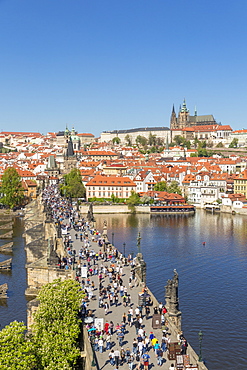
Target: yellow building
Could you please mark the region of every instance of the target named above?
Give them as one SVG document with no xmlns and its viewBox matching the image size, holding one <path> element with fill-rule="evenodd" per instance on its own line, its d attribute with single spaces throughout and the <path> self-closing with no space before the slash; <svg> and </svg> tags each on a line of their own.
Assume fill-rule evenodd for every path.
<svg viewBox="0 0 247 370">
<path fill-rule="evenodd" d="M 237 174 L 234 180 L 234 193 L 238 193 L 243 194 L 247 199 L 247 170 L 245 170 L 238 175 Z"/>
</svg>

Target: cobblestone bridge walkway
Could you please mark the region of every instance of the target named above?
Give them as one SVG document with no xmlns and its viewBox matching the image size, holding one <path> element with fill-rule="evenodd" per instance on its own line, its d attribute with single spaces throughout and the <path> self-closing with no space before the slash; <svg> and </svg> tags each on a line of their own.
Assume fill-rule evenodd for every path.
<svg viewBox="0 0 247 370">
<path fill-rule="evenodd" d="M 128 311 L 131 307 L 134 312 L 133 316 L 135 319 L 135 310 L 138 306 L 138 294 L 142 291 L 142 286 L 137 286 L 129 285 L 129 279 L 131 275 L 131 266 L 124 266 L 118 259 L 116 264 L 123 267 L 122 276 L 123 286 L 127 288 L 127 292 L 130 296 L 130 302 L 128 306 L 125 306 L 121 297 L 119 296 L 118 304 L 110 305 L 107 311 L 103 308 L 99 308 L 99 275 L 94 275 L 90 276 L 90 284 L 94 283 L 93 297 L 90 300 L 87 308 L 92 310 L 94 318 L 103 318 L 104 323 L 112 321 L 114 324 L 114 332 L 111 338 L 112 345 L 110 350 L 106 349 L 106 343 L 104 338 L 103 352 L 101 353 L 97 350 L 96 355 L 100 370 L 101 369 L 114 369 L 117 367 L 110 364 L 109 355 L 111 350 L 120 350 L 124 348 L 125 352 L 128 347 L 132 353 L 133 338 L 137 338 L 136 329 L 134 325 L 130 326 L 127 323 L 122 345 L 120 347 L 115 328 L 117 324 L 121 324 L 122 320 L 124 314 L 128 315 Z M 151 306 L 149 317 L 146 317 L 144 311 L 142 316 L 143 318 L 142 327 L 148 337 L 152 331 L 160 344 L 161 344 L 162 334 L 162 329 L 152 329 L 152 318 L 154 307 Z M 149 342 L 148 351 L 150 358 L 149 369 L 162 367 L 164 370 L 169 369 L 171 364 L 175 362 L 167 359 L 167 351 L 163 353 L 162 363 L 161 367 L 157 365 L 157 358 Z M 75 237 L 76 232 L 71 228 L 69 235 L 71 236 L 72 244 L 72 248 L 76 251 L 76 255 L 79 256 L 79 250 L 84 246 L 84 242 L 80 240 L 78 231 L 78 238 Z M 89 249 L 98 253 L 100 249 L 97 242 L 92 240 L 90 233 L 88 233 L 91 245 Z M 98 259 L 98 268 L 103 267 L 110 267 L 111 262 Z M 126 369 L 130 368 L 128 363 L 125 361 L 119 365 L 119 368 Z M 108 276 L 103 278 L 102 284 L 105 288 L 109 284 L 109 280 Z M 134 358 L 133 369 L 143 368 L 142 364 L 139 368 L 135 356 Z M 174 341 L 175 337 L 170 339 Z"/>
</svg>

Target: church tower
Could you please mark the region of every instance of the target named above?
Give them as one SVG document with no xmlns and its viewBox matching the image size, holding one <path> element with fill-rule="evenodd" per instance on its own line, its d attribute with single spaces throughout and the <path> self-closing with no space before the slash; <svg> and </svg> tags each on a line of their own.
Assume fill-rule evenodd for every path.
<svg viewBox="0 0 247 370">
<path fill-rule="evenodd" d="M 185 99 L 184 99 L 182 107 L 179 112 L 177 122 L 178 120 L 178 127 L 176 128 L 182 129 L 188 126 L 189 126 L 189 119 L 190 115 L 189 114 L 189 110 L 187 108 Z"/>
<path fill-rule="evenodd" d="M 174 106 L 173 104 L 172 115 L 171 113 L 170 124 L 170 129 L 174 129 L 178 128 L 177 125 L 177 119 L 174 107 Z"/>
</svg>

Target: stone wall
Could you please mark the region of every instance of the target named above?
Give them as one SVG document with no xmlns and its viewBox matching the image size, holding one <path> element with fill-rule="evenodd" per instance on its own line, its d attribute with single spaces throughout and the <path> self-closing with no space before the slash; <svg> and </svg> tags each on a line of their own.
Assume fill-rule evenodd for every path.
<svg viewBox="0 0 247 370">
<path fill-rule="evenodd" d="M 36 297 L 42 286 L 57 279 L 65 280 L 70 278 L 74 279 L 75 272 L 72 270 L 67 270 L 59 269 L 57 263 L 57 256 L 62 257 L 66 255 L 66 251 L 62 239 L 57 237 L 57 230 L 53 222 L 48 222 L 45 218 L 45 214 L 43 211 L 43 207 L 40 201 L 40 198 L 38 198 L 26 207 L 25 216 L 25 231 L 24 235 L 26 242 L 25 248 L 26 254 L 27 284 L 27 288 L 25 294 L 30 297 Z M 28 331 L 31 327 L 33 314 L 37 308 L 38 304 L 36 298 L 28 303 L 27 322 Z"/>
<path fill-rule="evenodd" d="M 127 205 L 122 204 L 118 205 L 100 205 L 96 204 L 98 205 L 93 205 L 93 213 L 96 214 L 124 214 L 131 213 Z M 137 206 L 135 207 L 136 213 L 150 213 L 150 207 L 148 206 Z M 80 205 L 79 210 L 80 208 L 80 213 L 84 215 L 87 215 L 89 207 L 89 205 Z"/>
</svg>

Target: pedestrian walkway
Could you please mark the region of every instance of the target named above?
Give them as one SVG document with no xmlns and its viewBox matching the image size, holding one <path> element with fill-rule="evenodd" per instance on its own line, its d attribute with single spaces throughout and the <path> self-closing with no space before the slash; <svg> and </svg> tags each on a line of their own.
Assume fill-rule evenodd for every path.
<svg viewBox="0 0 247 370">
<path fill-rule="evenodd" d="M 136 326 L 127 324 L 123 339 L 118 339 L 117 334 L 116 327 L 121 324 L 125 315 L 127 316 L 130 308 L 134 309 L 133 316 L 135 319 L 135 309 L 139 307 L 138 300 L 138 295 L 142 290 L 141 286 L 135 286 L 133 279 L 131 284 L 128 283 L 131 275 L 131 266 L 124 266 L 118 259 L 114 266 L 122 266 L 122 285 L 130 296 L 130 303 L 126 306 L 118 293 L 119 299 L 119 303 L 110 305 L 108 309 L 104 307 L 99 308 L 99 285 L 104 288 L 113 284 L 107 275 L 103 273 L 89 276 L 89 280 L 85 279 L 79 279 L 85 281 L 85 286 L 91 288 L 94 284 L 93 296 L 87 304 L 87 309 L 91 310 L 95 318 L 103 318 L 103 324 L 113 322 L 114 324 L 114 332 L 111 338 L 111 350 L 105 348 L 107 335 L 103 335 L 103 344 L 103 348 L 101 348 L 102 353 L 96 350 L 97 361 L 100 369 L 116 369 L 110 363 L 109 355 L 112 349 L 121 351 L 121 347 L 126 351 L 129 347 L 131 354 L 133 351 L 133 342 L 137 337 L 137 331 Z M 158 339 L 158 343 L 161 344 L 162 338 L 162 329 L 152 329 L 152 316 L 155 308 L 151 305 L 149 317 L 147 317 L 143 311 L 141 327 L 148 338 L 153 331 L 154 336 Z M 72 249 L 76 251 L 76 257 L 78 256 L 81 248 L 84 248 L 84 239 L 80 241 L 79 233 L 71 228 L 70 232 Z M 92 271 L 96 265 L 99 272 L 109 268 L 112 264 L 110 260 L 105 261 L 96 256 L 94 266 L 92 261 L 83 260 L 84 264 L 89 264 Z M 157 361 L 157 357 L 151 347 L 151 343 L 149 343 L 147 351 L 150 356 L 149 369 L 154 368 L 158 368 Z M 123 369 L 142 369 L 135 358 L 132 365 L 127 363 L 125 360 L 118 365 Z M 92 236 L 89 231 L 87 232 L 90 245 L 89 250 L 93 251 L 97 254 L 101 249 L 96 241 L 92 241 Z M 169 369 L 171 364 L 176 363 L 167 359 L 167 352 L 164 351 L 161 366 L 164 370 Z M 103 299 L 103 302 L 109 302 L 109 299 Z M 120 347 L 119 340 L 123 342 Z M 177 338 L 169 338 L 173 341 Z M 101 283 L 99 278 L 102 275 Z"/>
</svg>

